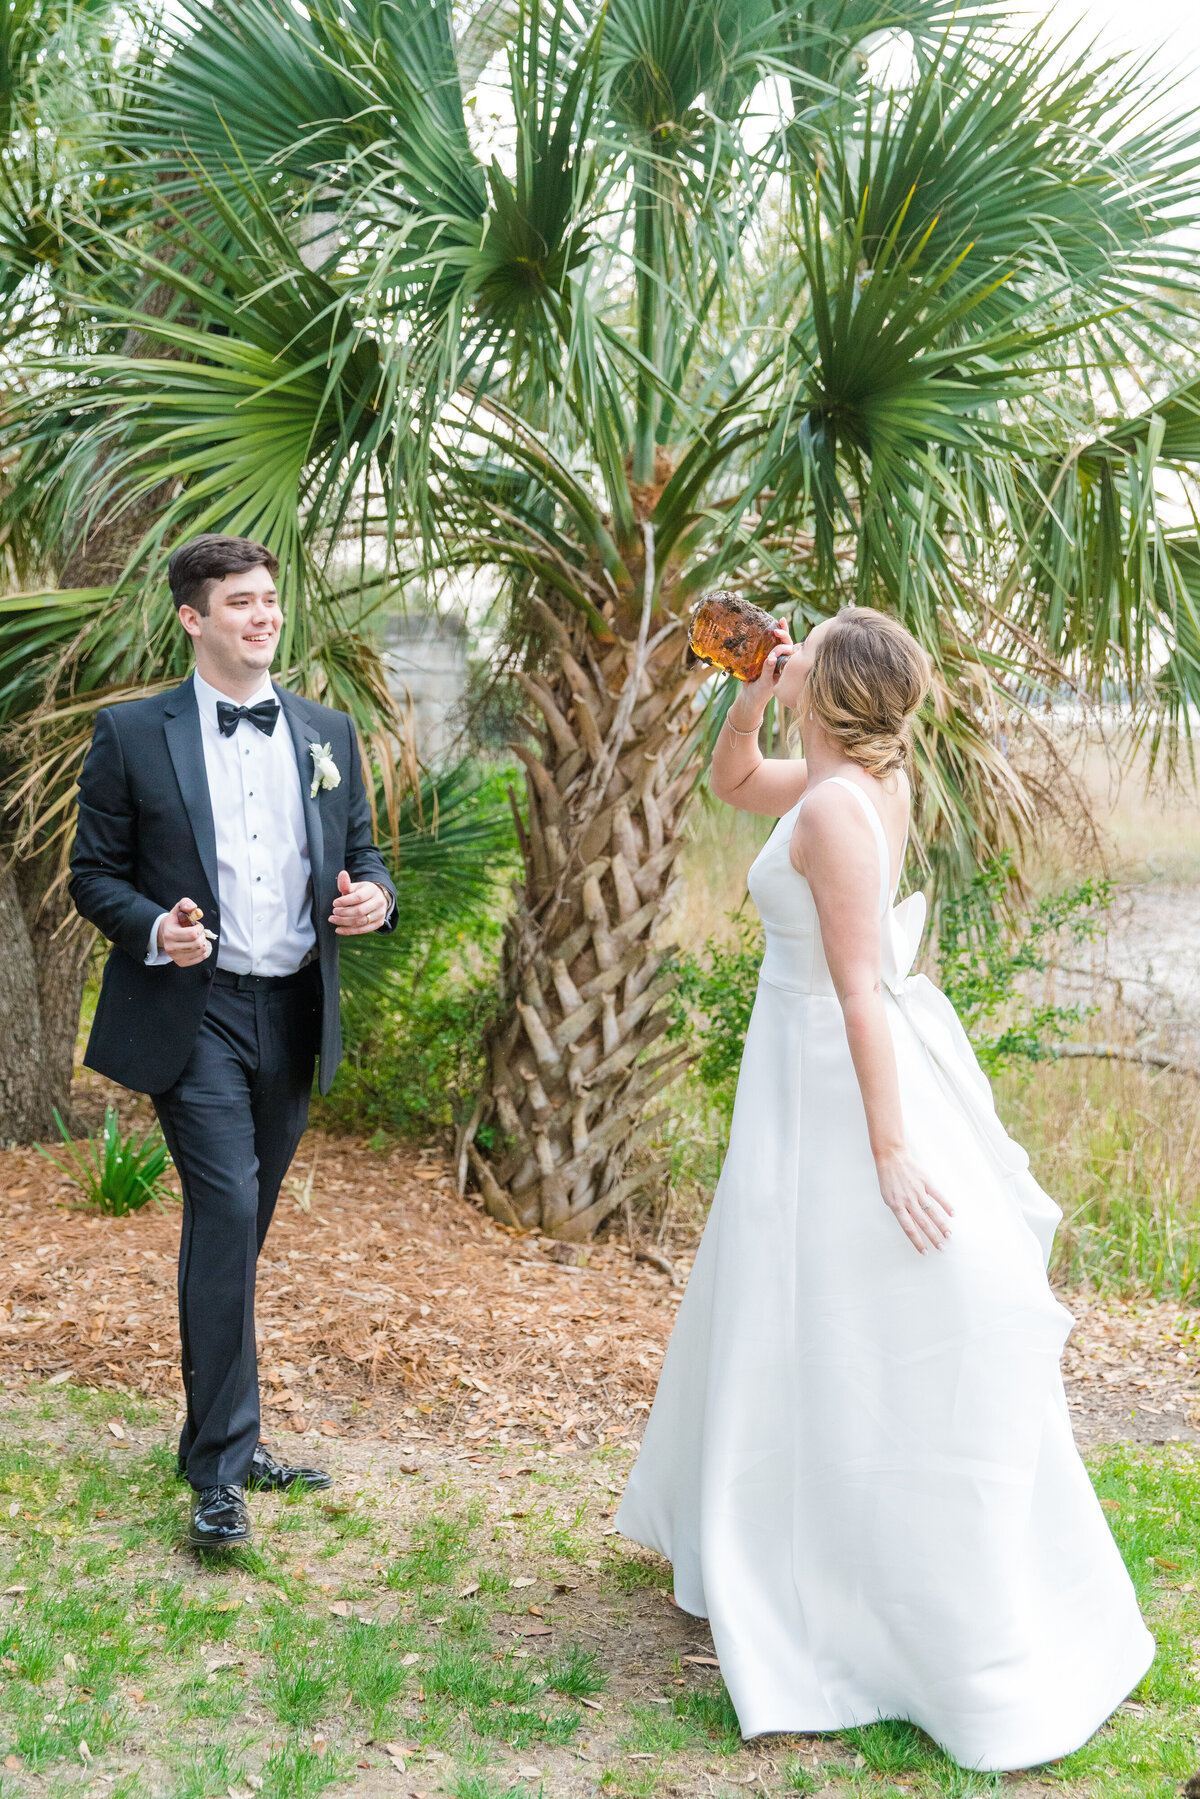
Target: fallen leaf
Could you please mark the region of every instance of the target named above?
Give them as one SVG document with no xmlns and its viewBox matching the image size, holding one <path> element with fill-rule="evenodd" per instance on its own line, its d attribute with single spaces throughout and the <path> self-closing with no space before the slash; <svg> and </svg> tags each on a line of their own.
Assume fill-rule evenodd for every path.
<svg viewBox="0 0 1200 1799">
<path fill-rule="evenodd" d="M 518 1777 L 528 1779 L 538 1779 L 541 1775 L 541 1769 L 534 1767 L 522 1766 L 518 1766 L 517 1771 Z"/>
<path fill-rule="evenodd" d="M 63 1667 L 74 1673 L 78 1668 L 78 1662 L 72 1653 L 68 1652 L 63 1655 Z"/>
<path fill-rule="evenodd" d="M 14 1595 L 28 1592 L 28 1586 L 24 1584 L 15 1584 L 4 1589 L 5 1595 Z"/>
<path fill-rule="evenodd" d="M 458 1597 L 463 1600 L 470 1598 L 479 1591 L 480 1582 L 473 1582 L 458 1592 Z"/>
<path fill-rule="evenodd" d="M 139 1689 L 130 1689 L 130 1696 L 134 1703 L 139 1704 L 144 1703 L 146 1697 L 145 1692 Z"/>
<path fill-rule="evenodd" d="M 515 1589 L 527 1588 L 538 1583 L 536 1577 L 528 1576 L 522 1576 L 513 1579 L 510 1583 L 511 1587 Z"/>
<path fill-rule="evenodd" d="M 327 1436 L 338 1436 L 340 1433 L 340 1428 L 337 1423 L 331 1420 L 326 1419 L 319 1422 L 319 1429 L 321 1433 Z"/>
<path fill-rule="evenodd" d="M 92 1758 L 92 1752 L 85 1739 L 81 1739 L 77 1746 L 77 1752 L 85 1763 L 89 1762 Z"/>
<path fill-rule="evenodd" d="M 1154 1565 L 1169 1570 L 1178 1570 L 1183 1565 L 1177 1561 L 1158 1556 L 1149 1558 Z"/>
<path fill-rule="evenodd" d="M 719 1664 L 718 1658 L 701 1654 L 686 1654 L 681 1657 L 682 1661 L 693 1665 L 717 1668 Z"/>
<path fill-rule="evenodd" d="M 603 1712 L 603 1705 L 598 1701 L 594 1699 L 586 1697 L 581 1697 L 579 1703 L 589 1709 L 599 1712 Z"/>
<path fill-rule="evenodd" d="M 415 1462 L 403 1462 L 399 1464 L 400 1472 L 409 1475 L 414 1475 L 420 1472 L 419 1464 Z"/>
<path fill-rule="evenodd" d="M 409 1652 L 400 1658 L 400 1662 L 402 1666 L 411 1667 L 419 1663 L 421 1657 L 418 1652 Z"/>
<path fill-rule="evenodd" d="M 107 1423 L 107 1428 L 114 1438 L 121 1440 L 126 1440 L 126 1433 L 121 1423 L 115 1420 L 109 1420 Z"/>
<path fill-rule="evenodd" d="M 526 1621 L 521 1621 L 518 1625 L 516 1634 L 526 1637 L 540 1637 L 553 1635 L 551 1627 L 537 1619 Z"/>
<path fill-rule="evenodd" d="M 16 1770 L 22 1768 L 22 1763 L 19 1757 L 15 1754 L 11 1753 L 4 1758 L 3 1766 L 11 1770 Z"/>
<path fill-rule="evenodd" d="M 47 1388 L 52 1388 L 57 1387 L 69 1381 L 71 1377 L 71 1373 L 69 1369 L 60 1371 L 51 1377 L 46 1383 Z"/>
</svg>

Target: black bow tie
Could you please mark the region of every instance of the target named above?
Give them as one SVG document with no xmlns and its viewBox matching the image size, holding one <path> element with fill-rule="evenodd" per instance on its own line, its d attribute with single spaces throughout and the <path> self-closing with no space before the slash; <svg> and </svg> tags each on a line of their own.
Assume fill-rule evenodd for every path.
<svg viewBox="0 0 1200 1799">
<path fill-rule="evenodd" d="M 234 734 L 241 719 L 245 718 L 261 732 L 269 736 L 273 733 L 280 708 L 276 700 L 266 700 L 251 706 L 237 706 L 227 701 L 218 701 L 216 707 L 220 735 L 228 737 Z"/>
</svg>

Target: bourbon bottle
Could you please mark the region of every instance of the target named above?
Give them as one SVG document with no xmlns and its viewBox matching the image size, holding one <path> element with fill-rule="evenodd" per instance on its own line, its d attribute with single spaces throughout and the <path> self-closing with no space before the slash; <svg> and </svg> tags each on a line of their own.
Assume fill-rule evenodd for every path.
<svg viewBox="0 0 1200 1799">
<path fill-rule="evenodd" d="M 761 674 L 768 652 L 778 644 L 775 620 L 766 612 L 729 590 L 713 590 L 703 597 L 693 613 L 689 633 L 689 646 L 696 657 L 747 682 L 755 680 Z"/>
</svg>

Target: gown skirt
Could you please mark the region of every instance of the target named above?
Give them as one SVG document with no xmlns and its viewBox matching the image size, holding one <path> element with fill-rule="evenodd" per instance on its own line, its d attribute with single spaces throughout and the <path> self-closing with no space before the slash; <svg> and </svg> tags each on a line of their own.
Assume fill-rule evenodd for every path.
<svg viewBox="0 0 1200 1799">
<path fill-rule="evenodd" d="M 723 1676 L 746 1739 L 767 1732 L 822 1732 L 896 1718 L 920 1726 L 965 1768 L 1012 1771 L 1060 1757 L 1081 1745 L 1143 1677 L 1155 1653 L 1129 1579 L 1074 1443 L 1058 1363 L 1073 1320 L 1049 1289 L 1046 1267 L 1059 1210 L 1031 1177 L 1026 1154 L 1002 1130 L 988 1085 L 950 1003 L 925 977 L 909 975 L 925 919 L 920 894 L 892 909 L 883 825 L 866 793 L 845 780 L 869 812 L 880 851 L 883 980 L 909 1150 L 954 1209 L 953 1234 L 943 1251 L 918 1255 L 882 1201 L 839 1004 L 825 963 L 812 894 L 787 855 L 796 809 L 781 819 L 750 873 L 750 891 L 765 921 L 767 946 L 740 1074 L 727 1157 L 616 1526 L 672 1562 L 678 1606 L 709 1621 Z"/>
</svg>

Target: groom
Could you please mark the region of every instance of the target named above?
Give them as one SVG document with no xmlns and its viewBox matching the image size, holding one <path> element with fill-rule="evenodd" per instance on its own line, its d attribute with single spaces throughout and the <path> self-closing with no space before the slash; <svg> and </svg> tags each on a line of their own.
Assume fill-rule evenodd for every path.
<svg viewBox="0 0 1200 1799">
<path fill-rule="evenodd" d="M 245 1487 L 328 1486 L 322 1470 L 284 1467 L 260 1443 L 254 1307 L 256 1265 L 282 1181 L 305 1126 L 316 1058 L 324 1094 L 340 1061 L 338 937 L 393 928 L 395 892 L 374 842 L 354 727 L 346 715 L 274 686 L 269 675 L 282 624 L 274 555 L 249 539 L 207 534 L 176 548 L 167 573 L 180 624 L 192 643 L 196 673 L 171 692 L 101 710 L 82 773 L 70 889 L 76 908 L 112 942 L 85 1062 L 126 1087 L 150 1094 L 183 1186 L 179 1307 L 186 1417 L 179 1448 L 179 1467 L 196 1492 L 189 1542 L 221 1548 L 250 1539 Z"/>
</svg>

